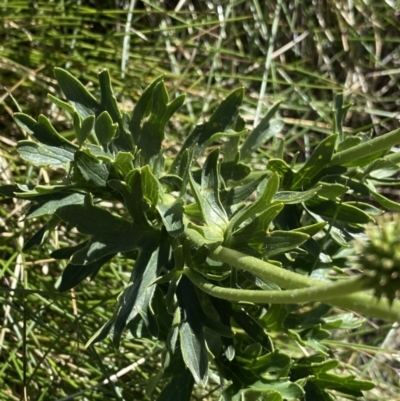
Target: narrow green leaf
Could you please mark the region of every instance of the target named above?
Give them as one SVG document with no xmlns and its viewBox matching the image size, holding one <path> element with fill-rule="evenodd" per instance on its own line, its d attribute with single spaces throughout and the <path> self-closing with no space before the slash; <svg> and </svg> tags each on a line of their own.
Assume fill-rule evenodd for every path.
<svg viewBox="0 0 400 401">
<path fill-rule="evenodd" d="M 331 227 L 330 231 L 329 233 L 333 240 L 340 246 L 344 248 L 348 248 L 350 247 L 349 243 L 349 239 L 347 238 L 346 237 L 342 230 L 341 230 L 336 227 Z"/>
<path fill-rule="evenodd" d="M 97 118 L 95 124 L 95 130 L 96 136 L 100 143 L 104 146 L 108 144 L 114 137 L 118 128 L 118 124 L 114 123 L 110 115 L 107 111 L 103 111 Z"/>
<path fill-rule="evenodd" d="M 89 264 L 83 265 L 77 265 L 69 263 L 63 271 L 62 277 L 60 285 L 58 289 L 61 293 L 69 290 L 73 288 L 79 284 L 85 279 L 90 276 L 93 278 L 98 272 L 102 266 L 110 260 L 116 255 L 110 254 L 96 261 Z"/>
<path fill-rule="evenodd" d="M 84 241 L 76 245 L 70 247 L 66 247 L 58 249 L 52 252 L 51 252 L 50 256 L 55 259 L 69 259 L 74 253 L 80 249 L 84 248 L 87 245 L 88 241 Z"/>
<path fill-rule="evenodd" d="M 188 369 L 185 369 L 180 371 L 178 375 L 174 376 L 163 389 L 161 393 L 157 399 L 157 401 L 190 401 L 191 399 L 192 390 L 194 385 L 194 381 L 192 375 Z"/>
<path fill-rule="evenodd" d="M 153 206 L 157 206 L 160 195 L 160 187 L 157 178 L 153 174 L 148 164 L 147 166 L 142 167 L 140 171 L 141 171 L 141 176 L 142 190 L 144 198 Z"/>
<path fill-rule="evenodd" d="M 110 75 L 108 70 L 104 69 L 98 75 L 100 86 L 101 95 L 101 99 L 100 103 L 109 114 L 111 117 L 113 122 L 118 122 L 122 119 L 122 114 L 119 109 L 118 104 L 112 89 Z"/>
<path fill-rule="evenodd" d="M 269 391 L 273 390 L 280 394 L 283 399 L 296 399 L 300 398 L 304 396 L 304 391 L 302 387 L 296 383 L 289 381 L 280 381 L 269 383 L 265 383 L 261 381 L 256 381 L 250 388 L 255 389 L 262 391 Z"/>
<path fill-rule="evenodd" d="M 161 184 L 169 189 L 169 190 L 174 191 L 180 191 L 181 188 L 183 184 L 183 180 L 180 176 L 176 175 L 168 174 L 166 174 L 159 178 L 160 185 Z"/>
<path fill-rule="evenodd" d="M 321 187 L 319 186 L 317 187 L 307 191 L 298 192 L 294 191 L 284 191 L 278 192 L 274 195 L 273 200 L 273 202 L 277 202 L 287 204 L 296 204 L 301 203 L 313 198 L 319 191 Z"/>
<path fill-rule="evenodd" d="M 267 390 L 265 391 L 257 390 L 250 388 L 245 388 L 239 392 L 241 398 L 235 398 L 231 400 L 234 401 L 252 401 L 257 400 L 268 401 L 283 401 L 283 399 L 281 395 L 277 392 L 273 390 Z"/>
<path fill-rule="evenodd" d="M 58 217 L 56 216 L 52 216 L 45 225 L 40 228 L 24 245 L 23 249 L 25 253 L 26 252 L 35 246 L 40 245 L 44 242 L 47 237 L 48 237 L 49 233 L 53 231 L 60 221 Z"/>
<path fill-rule="evenodd" d="M 58 185 L 43 185 L 45 186 L 39 185 L 33 186 L 29 185 L 29 186 L 25 185 L 17 184 L 18 191 L 15 191 L 15 196 L 26 199 L 31 199 L 38 202 L 45 202 L 48 200 L 53 199 L 55 195 L 58 200 L 57 192 L 58 193 L 64 190 L 66 186 L 62 184 Z M 65 197 L 64 193 L 61 197 Z"/>
<path fill-rule="evenodd" d="M 36 218 L 41 216 L 50 215 L 54 214 L 58 208 L 68 205 L 77 204 L 83 204 L 84 195 L 77 193 L 66 194 L 61 192 L 55 199 L 51 199 L 44 201 L 39 201 L 39 205 L 35 205 L 35 207 L 30 209 L 26 217 L 28 219 Z"/>
<path fill-rule="evenodd" d="M 329 200 L 325 201 L 325 200 L 318 201 L 316 198 L 315 201 L 311 201 L 310 203 L 307 203 L 307 208 L 312 212 L 325 217 L 330 218 L 334 218 L 341 221 L 348 223 L 365 224 L 374 221 L 368 214 L 364 212 L 360 209 L 350 204 L 344 203 L 339 204 L 333 201 Z"/>
<path fill-rule="evenodd" d="M 278 254 L 287 252 L 294 249 L 304 243 L 309 237 L 308 235 L 300 232 L 290 231 L 284 231 L 276 230 L 267 236 L 265 240 L 265 255 L 269 257 Z"/>
<path fill-rule="evenodd" d="M 249 175 L 251 171 L 251 167 L 247 165 L 242 163 L 237 163 L 235 160 L 230 162 L 225 162 L 221 163 L 220 169 L 220 173 L 225 182 L 232 181 L 239 181 L 243 179 Z"/>
<path fill-rule="evenodd" d="M 205 385 L 207 380 L 208 366 L 208 358 L 203 329 L 203 323 L 204 315 L 194 287 L 190 280 L 186 276 L 182 276 L 179 282 L 179 285 L 176 290 L 176 294 L 181 312 L 181 318 L 182 322 L 179 330 L 180 342 L 180 348 L 185 365 L 188 367 L 197 383 Z M 186 253 L 184 245 L 183 250 Z"/>
<path fill-rule="evenodd" d="M 322 170 L 329 165 L 334 151 L 335 145 L 337 138 L 337 134 L 331 135 L 324 139 L 314 150 L 310 157 L 299 171 L 295 173 L 295 176 L 291 188 L 294 189 L 301 188 L 309 186 L 312 182 L 313 178 L 320 175 Z"/>
<path fill-rule="evenodd" d="M 152 244 L 147 244 L 146 248 L 142 249 L 136 261 L 134 271 L 131 278 L 132 284 L 127 287 L 119 297 L 116 316 L 114 324 L 113 341 L 115 346 L 118 347 L 122 333 L 128 323 L 138 315 L 142 318 L 147 326 L 149 325 L 148 313 L 151 306 L 151 301 L 154 295 L 156 289 L 156 285 L 151 285 L 156 279 L 161 268 L 160 264 L 164 262 L 159 259 L 159 244 L 156 242 Z"/>
<path fill-rule="evenodd" d="M 374 190 L 370 189 L 371 196 L 372 196 L 374 200 L 380 204 L 382 206 L 390 210 L 399 211 L 400 211 L 400 203 L 394 201 L 389 199 L 383 195 L 378 193 Z"/>
<path fill-rule="evenodd" d="M 221 201 L 225 207 L 229 207 L 238 204 L 246 199 L 254 192 L 265 177 L 266 176 L 262 176 L 255 179 L 244 185 L 242 185 L 236 188 L 229 188 L 229 190 L 224 190 L 220 192 Z"/>
<path fill-rule="evenodd" d="M 234 232 L 229 242 L 230 246 L 234 248 L 242 246 L 246 244 L 261 252 L 264 247 L 266 232 L 273 220 L 281 211 L 284 205 L 281 203 L 276 203 L 268 207 L 248 224 L 240 228 Z"/>
<path fill-rule="evenodd" d="M 278 119 L 272 120 L 273 117 L 279 108 L 281 102 L 277 102 L 269 109 L 267 113 L 257 126 L 253 130 L 249 135 L 246 140 L 243 144 L 240 150 L 240 155 L 242 160 L 249 158 L 253 152 L 257 150 L 261 145 L 281 131 L 284 125 L 283 121 Z"/>
<path fill-rule="evenodd" d="M 351 178 L 346 175 L 344 170 L 344 172 L 330 176 L 326 176 L 323 178 L 324 182 L 335 184 L 340 184 L 346 187 L 351 190 L 354 195 L 361 197 L 367 197 L 371 194 L 368 186 L 356 179 Z"/>
<path fill-rule="evenodd" d="M 370 177 L 377 180 L 389 178 L 399 172 L 399 168 L 396 164 L 384 159 L 379 159 L 374 161 L 368 166 L 366 168 L 363 173 L 364 177 Z"/>
<path fill-rule="evenodd" d="M 231 307 L 231 316 L 242 329 L 248 334 L 251 339 L 257 343 L 261 344 L 264 349 L 270 352 L 274 351 L 273 343 L 269 336 L 262 326 L 250 315 L 246 312 L 244 308 L 235 309 L 235 307 Z"/>
<path fill-rule="evenodd" d="M 371 216 L 379 216 L 383 214 L 384 212 L 383 210 L 372 205 L 368 203 L 357 201 L 350 201 L 345 203 L 348 205 L 354 206 L 363 211 Z"/>
<path fill-rule="evenodd" d="M 208 146 L 222 138 L 234 138 L 242 136 L 247 133 L 247 130 L 237 131 L 234 130 L 228 127 L 225 131 L 221 132 L 217 132 L 213 134 L 206 140 L 202 143 L 201 144 L 197 144 L 196 152 L 196 156 L 202 154 L 203 152 Z M 237 159 L 236 161 L 238 164 L 239 160 L 239 155 L 237 155 Z"/>
<path fill-rule="evenodd" d="M 18 142 L 17 147 L 19 153 L 24 160 L 37 166 L 49 166 L 57 168 L 61 168 L 66 169 L 67 163 L 71 162 L 74 158 L 74 153 L 69 150 L 64 149 L 59 147 L 40 144 L 32 141 L 27 140 L 23 140 Z"/>
<path fill-rule="evenodd" d="M 50 94 L 47 94 L 47 96 L 51 102 L 61 109 L 66 111 L 70 114 L 73 115 L 75 111 L 74 107 L 69 104 L 70 103 L 65 102 Z"/>
<path fill-rule="evenodd" d="M 332 183 L 321 182 L 320 180 L 319 185 L 318 195 L 325 198 L 330 199 L 334 199 L 343 195 L 347 192 L 348 188 L 344 185 L 337 183 Z"/>
<path fill-rule="evenodd" d="M 93 115 L 90 115 L 83 119 L 80 131 L 80 137 L 78 138 L 78 142 L 81 146 L 89 136 L 91 133 L 94 127 L 95 121 L 95 116 Z"/>
<path fill-rule="evenodd" d="M 315 235 L 319 232 L 326 226 L 327 222 L 319 222 L 314 224 L 306 226 L 303 226 L 299 228 L 292 230 L 292 232 L 300 232 L 308 235 L 311 237 Z"/>
<path fill-rule="evenodd" d="M 78 112 L 74 111 L 73 116 L 73 123 L 76 139 L 77 137 L 78 142 L 78 146 L 81 147 L 84 142 L 86 138 L 82 139 L 80 135 L 81 131 L 82 122 L 82 118 Z"/>
<path fill-rule="evenodd" d="M 112 163 L 113 159 L 113 155 L 102 147 L 98 145 L 90 143 L 87 142 L 85 145 L 84 150 L 97 158 L 99 161 L 107 163 Z"/>
<path fill-rule="evenodd" d="M 102 109 L 95 115 L 97 115 L 103 111 L 107 111 L 111 118 L 113 123 L 115 123 L 115 135 L 112 135 L 114 139 L 112 143 L 118 150 L 131 151 L 134 149 L 133 139 L 127 127 L 128 127 L 129 118 L 127 114 L 122 113 L 119 109 L 117 101 L 112 89 L 111 80 L 108 70 L 104 69 L 98 75 L 100 86 L 101 98 L 100 102 Z M 108 143 L 105 140 L 101 143 Z"/>
<path fill-rule="evenodd" d="M 72 104 L 81 115 L 84 118 L 92 114 L 98 114 L 101 110 L 101 106 L 91 94 L 87 90 L 81 83 L 79 80 L 78 80 L 66 70 L 59 68 L 54 69 L 55 76 L 61 89 L 66 97 Z"/>
<path fill-rule="evenodd" d="M 334 132 L 337 132 L 339 135 L 340 142 L 344 141 L 343 140 L 343 129 L 342 129 L 344 118 L 346 114 L 346 112 L 350 109 L 351 105 L 352 104 L 343 105 L 343 102 L 344 98 L 343 93 L 340 93 L 335 96 L 334 103 Z"/>
<path fill-rule="evenodd" d="M 277 381 L 284 377 L 288 376 L 292 362 L 291 358 L 287 354 L 280 353 L 279 349 L 274 351 L 263 355 L 257 358 L 248 359 L 242 358 L 238 353 L 237 359 L 250 370 L 255 374 L 262 375 L 263 379 L 264 379 L 270 382 L 273 381 Z"/>
<path fill-rule="evenodd" d="M 363 139 L 358 136 L 350 136 L 352 137 L 348 137 L 341 142 L 339 144 L 337 150 L 338 152 L 346 150 L 359 144 L 362 140 Z"/>
<path fill-rule="evenodd" d="M 136 142 L 139 137 L 142 124 L 149 114 L 152 101 L 153 92 L 155 87 L 159 82 L 163 80 L 164 76 L 160 76 L 153 81 L 144 91 L 136 104 L 134 109 L 132 113 L 132 119 L 131 117 L 129 128 L 133 137 Z"/>
<path fill-rule="evenodd" d="M 186 365 L 192 374 L 196 383 L 204 385 L 206 384 L 208 372 L 208 358 L 204 336 L 201 326 L 198 328 L 192 327 L 187 321 L 183 321 L 180 326 L 179 333 L 182 355 Z"/>
<path fill-rule="evenodd" d="M 393 131 L 365 141 L 349 149 L 336 153 L 332 158 L 330 165 L 353 166 L 362 166 L 371 163 L 372 161 L 381 157 L 389 151 L 391 147 L 398 145 L 399 141 L 400 129 L 395 129 Z"/>
<path fill-rule="evenodd" d="M 186 95 L 182 94 L 177 97 L 169 103 L 167 105 L 167 109 L 163 117 L 165 123 L 167 123 L 175 112 L 183 105 L 186 97 Z"/>
<path fill-rule="evenodd" d="M 321 372 L 317 376 L 312 382 L 320 388 L 332 390 L 355 397 L 362 397 L 363 395 L 362 391 L 367 391 L 372 389 L 376 386 L 370 381 L 360 380 L 353 376 L 347 376 L 337 375 L 330 373 Z"/>
</svg>

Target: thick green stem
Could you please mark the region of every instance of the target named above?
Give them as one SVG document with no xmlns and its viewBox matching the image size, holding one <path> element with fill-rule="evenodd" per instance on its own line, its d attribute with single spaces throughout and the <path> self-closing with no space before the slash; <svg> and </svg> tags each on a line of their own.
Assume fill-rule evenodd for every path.
<svg viewBox="0 0 400 401">
<path fill-rule="evenodd" d="M 338 296 L 338 294 L 344 295 L 353 293 L 365 289 L 366 280 L 363 278 L 351 279 L 330 284 L 322 284 L 314 287 L 280 291 L 270 290 L 272 291 L 256 290 L 251 290 L 235 289 L 217 286 L 209 282 L 200 274 L 191 269 L 186 268 L 183 273 L 199 288 L 206 293 L 215 297 L 235 302 L 271 303 L 274 304 L 286 304 L 303 303 L 315 301 L 324 301 L 329 300 Z"/>
<path fill-rule="evenodd" d="M 187 229 L 185 233 L 196 248 L 198 248 L 205 244 L 212 248 L 211 252 L 209 256 L 213 260 L 228 264 L 236 268 L 248 271 L 261 278 L 274 282 L 284 289 L 298 289 L 298 288 L 327 286 L 327 283 L 306 276 L 291 272 L 256 258 L 222 246 L 217 246 L 213 248 L 211 243 L 209 243 L 198 233 L 195 230 Z M 374 296 L 364 293 L 345 295 L 338 292 L 336 298 L 330 298 L 324 302 L 371 317 L 375 317 L 390 321 L 400 321 L 400 301 L 396 300 L 390 305 L 387 299 L 383 299 L 379 300 Z M 356 292 L 359 289 L 355 288 Z"/>
<path fill-rule="evenodd" d="M 227 263 L 234 267 L 248 271 L 260 277 L 274 282 L 284 289 L 290 289 L 326 285 L 326 283 L 280 268 L 269 263 L 233 250 L 219 246 L 209 255 L 214 260 Z M 377 300 L 374 296 L 366 294 L 359 294 L 343 295 L 337 292 L 337 298 L 332 298 L 326 301 L 329 304 L 354 311 L 372 317 L 377 317 L 385 320 L 394 321 L 400 321 L 400 301 L 395 300 L 391 306 L 386 299 Z"/>
<path fill-rule="evenodd" d="M 315 285 L 327 284 L 318 280 L 286 270 L 264 261 L 231 249 L 219 246 L 209 255 L 214 260 L 225 263 L 237 268 L 248 271 L 256 276 L 275 283 L 281 287 L 287 289 L 292 289 L 308 287 Z"/>
<path fill-rule="evenodd" d="M 331 160 L 330 165 L 344 165 L 355 160 L 362 159 L 370 155 L 375 154 L 381 151 L 389 149 L 395 145 L 400 143 L 400 129 L 396 129 L 388 133 L 372 139 L 350 148 L 340 152 L 334 154 Z"/>
</svg>

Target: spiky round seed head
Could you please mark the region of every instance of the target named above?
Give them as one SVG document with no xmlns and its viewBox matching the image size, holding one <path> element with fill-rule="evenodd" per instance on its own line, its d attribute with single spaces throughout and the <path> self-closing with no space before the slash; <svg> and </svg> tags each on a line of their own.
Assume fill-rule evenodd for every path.
<svg viewBox="0 0 400 401">
<path fill-rule="evenodd" d="M 400 214 L 386 214 L 376 220 L 376 224 L 372 224 L 368 225 L 365 232 L 367 236 L 367 240 L 361 240 L 356 243 L 356 250 L 358 254 L 357 261 L 357 267 L 367 275 L 373 279 L 371 281 L 374 288 L 375 295 L 379 298 L 386 296 L 391 304 L 395 297 L 399 295 L 400 291 Z"/>
</svg>

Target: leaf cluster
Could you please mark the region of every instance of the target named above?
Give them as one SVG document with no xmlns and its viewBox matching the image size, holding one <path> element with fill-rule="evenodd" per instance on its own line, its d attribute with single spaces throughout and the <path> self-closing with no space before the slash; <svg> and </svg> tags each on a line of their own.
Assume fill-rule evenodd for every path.
<svg viewBox="0 0 400 401">
<path fill-rule="evenodd" d="M 193 272 L 214 286 L 229 289 L 277 291 L 295 288 L 293 284 L 282 285 L 215 257 L 215 252 L 222 247 L 256 257 L 285 271 L 326 276 L 331 268 L 347 268 L 346 250 L 352 252 L 349 242 L 363 234 L 365 225 L 386 209 L 398 210 L 400 205 L 379 193 L 376 187 L 396 180 L 398 156 L 387 153 L 399 138 L 396 131 L 375 139 L 346 135 L 339 129 L 347 108 L 339 94 L 334 112 L 338 131 L 321 140 L 305 163 L 285 160 L 282 150 L 271 150 L 264 170 L 256 171 L 250 167 L 253 154 L 282 127 L 275 104 L 255 129 L 248 133 L 238 112 L 244 96 L 242 88 L 235 90 L 220 103 L 208 120 L 194 127 L 176 154 L 164 149 L 165 133 L 172 116 L 184 102 L 184 95 L 170 100 L 161 76 L 146 88 L 130 115 L 119 110 L 106 69 L 99 73 L 100 99 L 96 98 L 66 70 L 56 68 L 55 76 L 68 102 L 51 96 L 51 100 L 69 116 L 73 124 L 76 141 L 70 141 L 57 131 L 45 116 L 34 119 L 22 113 L 15 113 L 15 120 L 32 138 L 18 143 L 18 151 L 24 160 L 37 166 L 62 170 L 65 177 L 49 185 L 9 185 L 0 187 L 1 194 L 32 201 L 26 219 L 48 216 L 47 222 L 25 245 L 26 250 L 42 243 L 57 226 L 65 225 L 69 231 L 75 228 L 82 236 L 82 241 L 73 246 L 55 250 L 51 257 L 70 260 L 63 273 L 59 289 L 66 292 L 88 278 L 93 279 L 118 253 L 133 262 L 128 286 L 122 290 L 111 317 L 93 336 L 89 344 L 97 343 L 110 335 L 117 348 L 124 330 L 135 336 L 157 338 L 166 343 L 162 369 L 151 382 L 154 387 L 159 380 L 168 380 L 157 400 L 189 400 L 195 383 L 205 387 L 209 377 L 210 362 L 219 373 L 222 400 L 334 399 L 332 391 L 354 397 L 362 397 L 362 391 L 372 388 L 372 383 L 334 374 L 339 362 L 330 358 L 323 341 L 332 329 L 357 327 L 361 321 L 326 317 L 331 308 L 327 305 L 309 306 L 288 302 L 280 304 L 232 302 L 204 293 L 191 278 Z M 279 336 L 312 349 L 313 355 L 304 357 L 277 349 L 273 340 Z M 376 207 L 367 201 L 373 197 Z"/>
</svg>

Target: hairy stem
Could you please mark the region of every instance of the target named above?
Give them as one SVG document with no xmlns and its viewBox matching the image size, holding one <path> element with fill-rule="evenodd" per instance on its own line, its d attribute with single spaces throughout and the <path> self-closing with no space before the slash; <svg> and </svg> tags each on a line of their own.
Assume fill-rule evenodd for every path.
<svg viewBox="0 0 400 401">
<path fill-rule="evenodd" d="M 282 291 L 278 290 L 253 290 L 235 289 L 217 286 L 209 282 L 200 274 L 191 269 L 186 268 L 183 273 L 199 288 L 206 293 L 215 297 L 235 302 L 271 303 L 274 304 L 285 304 L 304 303 L 314 301 L 324 301 L 329 300 L 338 296 L 338 294 L 344 295 L 353 293 L 365 289 L 366 281 L 364 278 L 351 279 L 330 284 L 324 284 L 312 287 Z"/>
<path fill-rule="evenodd" d="M 247 271 L 259 277 L 273 282 L 285 289 L 296 289 L 308 287 L 327 287 L 327 283 L 306 276 L 291 272 L 256 258 L 222 246 L 216 246 L 211 252 L 209 256 L 213 260 L 228 264 L 233 267 Z M 336 297 L 327 299 L 323 297 L 319 299 L 331 305 L 350 310 L 371 317 L 375 317 L 390 321 L 400 321 L 400 301 L 396 300 L 390 305 L 387 299 L 384 298 L 379 300 L 372 295 L 363 293 L 347 295 L 337 292 Z M 198 248 L 207 243 L 203 236 L 190 228 L 184 231 L 191 242 Z M 313 293 L 313 288 L 308 288 L 310 294 Z M 353 292 L 359 291 L 356 285 Z M 308 301 L 317 300 L 310 297 Z M 211 243 L 207 244 L 211 247 Z"/>
<path fill-rule="evenodd" d="M 274 282 L 283 288 L 289 289 L 327 285 L 326 283 L 310 278 L 306 276 L 291 272 L 273 265 L 269 263 L 233 250 L 219 246 L 209 255 L 214 260 L 227 263 L 234 267 L 248 271 L 260 277 Z M 366 294 L 359 294 L 343 295 L 337 292 L 337 297 L 326 300 L 329 304 L 354 311 L 372 317 L 377 317 L 385 320 L 394 321 L 400 321 L 400 301 L 395 300 L 391 306 L 386 299 L 377 300 L 374 296 Z"/>
<path fill-rule="evenodd" d="M 372 139 L 350 148 L 340 152 L 334 154 L 331 160 L 330 165 L 343 165 L 349 162 L 360 159 L 364 158 L 370 155 L 375 154 L 381 151 L 390 149 L 391 147 L 400 143 L 400 129 L 396 129 L 388 133 Z"/>
</svg>

